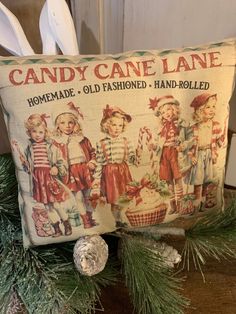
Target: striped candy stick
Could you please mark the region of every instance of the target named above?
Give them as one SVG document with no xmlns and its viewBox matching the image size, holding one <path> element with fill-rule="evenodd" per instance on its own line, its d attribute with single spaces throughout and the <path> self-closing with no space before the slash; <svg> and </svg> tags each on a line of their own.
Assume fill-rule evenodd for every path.
<svg viewBox="0 0 236 314">
<path fill-rule="evenodd" d="M 141 157 L 143 150 L 143 140 L 144 132 L 145 134 L 144 128 L 140 128 L 139 132 L 138 143 L 136 150 L 136 162 L 138 166 L 140 163 Z"/>
<path fill-rule="evenodd" d="M 147 136 L 146 137 L 146 146 L 149 147 L 149 144 L 153 143 L 152 142 L 153 137 L 151 132 L 149 128 L 145 127 L 145 131 Z M 150 156 L 151 168 L 154 172 L 155 171 L 155 167 L 154 152 L 152 148 L 150 151 Z"/>
</svg>

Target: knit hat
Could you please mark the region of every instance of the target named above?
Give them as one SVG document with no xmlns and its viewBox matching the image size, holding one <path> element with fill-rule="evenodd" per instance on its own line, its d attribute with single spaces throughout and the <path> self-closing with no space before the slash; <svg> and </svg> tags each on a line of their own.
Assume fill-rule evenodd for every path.
<svg viewBox="0 0 236 314">
<path fill-rule="evenodd" d="M 190 107 L 193 107 L 195 111 L 200 107 L 204 105 L 210 97 L 217 96 L 217 94 L 216 94 L 205 93 L 201 94 L 195 97 L 190 105 Z"/>
<path fill-rule="evenodd" d="M 84 118 L 82 112 L 81 113 L 80 108 L 75 106 L 73 102 L 70 102 L 65 105 L 58 107 L 57 110 L 54 110 L 53 115 L 53 119 L 55 123 L 60 115 L 64 114 L 69 113 L 74 115 L 76 119 L 80 119 L 81 117 L 82 121 Z"/>
<path fill-rule="evenodd" d="M 178 106 L 180 105 L 178 100 L 177 100 L 171 95 L 167 95 L 159 98 L 155 97 L 154 99 L 149 99 L 150 101 L 149 108 L 155 111 L 158 111 L 163 105 L 168 104 L 173 104 Z"/>
<path fill-rule="evenodd" d="M 126 118 L 126 119 L 129 123 L 132 119 L 132 117 L 128 114 L 123 111 L 123 110 L 118 107 L 114 106 L 111 107 L 110 105 L 106 105 L 106 107 L 107 108 L 103 109 L 103 115 L 102 119 L 103 121 L 108 119 L 114 116 L 115 113 L 118 113 Z"/>
</svg>

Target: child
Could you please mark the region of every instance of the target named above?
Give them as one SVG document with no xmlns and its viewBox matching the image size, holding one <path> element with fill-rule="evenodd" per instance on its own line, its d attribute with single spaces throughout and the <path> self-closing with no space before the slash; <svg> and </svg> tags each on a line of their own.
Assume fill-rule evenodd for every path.
<svg viewBox="0 0 236 314">
<path fill-rule="evenodd" d="M 63 158 L 67 165 L 66 167 L 68 171 L 66 175 L 61 177 L 62 181 L 73 193 L 79 206 L 80 215 L 82 219 L 85 228 L 91 228 L 98 225 L 92 216 L 94 210 L 90 204 L 89 199 L 90 191 L 92 183 L 92 176 L 91 172 L 95 170 L 95 151 L 88 138 L 83 135 L 80 124 L 78 120 L 79 116 L 82 116 L 78 108 L 76 108 L 72 103 L 68 103 L 68 112 L 64 112 L 56 116 L 55 121 L 56 130 L 55 131 L 56 136 L 55 139 L 55 143 L 62 152 Z"/>
<path fill-rule="evenodd" d="M 216 111 L 217 94 L 204 93 L 195 97 L 190 105 L 194 110 L 193 118 L 194 122 L 193 127 L 192 125 L 194 136 L 196 139 L 196 144 L 193 148 L 191 157 L 193 166 L 190 173 L 189 184 L 194 185 L 195 205 L 195 209 L 202 210 L 203 205 L 205 202 L 207 187 L 209 183 L 213 180 L 213 165 L 217 162 L 218 152 L 218 148 L 223 146 L 225 136 L 224 132 L 222 133 L 219 122 L 215 121 L 214 119 Z"/>
<path fill-rule="evenodd" d="M 45 207 L 48 211 L 49 219 L 55 231 L 53 236 L 57 237 L 63 234 L 60 228 L 60 223 L 57 216 L 59 216 L 64 225 L 65 231 L 65 235 L 72 235 L 72 229 L 68 219 L 67 213 L 61 208 L 60 203 L 66 200 L 67 194 L 62 185 L 58 186 L 59 190 L 56 194 L 49 188 L 53 185 L 57 184 L 55 177 L 58 173 L 57 167 L 52 165 L 51 158 L 52 153 L 51 152 L 52 146 L 48 138 L 48 133 L 45 115 L 36 114 L 32 114 L 25 123 L 26 131 L 29 138 L 29 142 L 24 155 L 20 154 L 20 158 L 25 171 L 26 171 L 31 175 L 32 183 L 31 181 L 33 198 L 36 202 L 44 204 Z M 57 206 L 53 205 L 57 204 Z"/>
<path fill-rule="evenodd" d="M 133 180 L 129 169 L 128 163 L 134 164 L 135 160 L 135 153 L 128 139 L 122 135 L 127 125 L 127 124 L 131 122 L 131 116 L 127 114 L 119 108 L 107 105 L 103 112 L 103 116 L 100 124 L 101 126 L 101 131 L 107 135 L 97 143 L 96 160 L 96 170 L 94 175 L 93 192 L 95 192 L 96 188 L 100 189 L 102 196 L 106 197 L 107 203 L 111 204 L 111 210 L 116 223 L 116 227 L 124 227 L 127 225 L 122 222 L 121 213 L 121 208 L 118 203 L 119 197 L 126 192 L 127 184 Z"/>
<path fill-rule="evenodd" d="M 182 180 L 183 174 L 179 160 L 179 154 L 186 155 L 187 150 L 191 144 L 191 130 L 187 127 L 185 122 L 180 117 L 180 106 L 179 101 L 169 94 L 158 99 L 156 98 L 151 102 L 150 107 L 151 109 L 155 110 L 155 114 L 160 117 L 161 127 L 157 133 L 157 144 L 152 144 L 152 149 L 156 150 L 160 156 L 159 179 L 167 182 L 171 194 L 170 205 L 171 209 L 168 214 L 181 213 L 181 200 L 183 197 L 183 184 Z"/>
</svg>

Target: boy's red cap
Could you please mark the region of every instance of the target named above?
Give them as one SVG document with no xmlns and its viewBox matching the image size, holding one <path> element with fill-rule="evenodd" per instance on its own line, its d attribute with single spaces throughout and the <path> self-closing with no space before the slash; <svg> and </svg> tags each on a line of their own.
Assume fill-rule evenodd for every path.
<svg viewBox="0 0 236 314">
<path fill-rule="evenodd" d="M 204 93 L 202 94 L 201 94 L 195 97 L 190 105 L 190 106 L 194 108 L 194 110 L 196 110 L 200 107 L 204 105 L 209 98 L 215 96 L 216 98 L 217 94 Z"/>
</svg>

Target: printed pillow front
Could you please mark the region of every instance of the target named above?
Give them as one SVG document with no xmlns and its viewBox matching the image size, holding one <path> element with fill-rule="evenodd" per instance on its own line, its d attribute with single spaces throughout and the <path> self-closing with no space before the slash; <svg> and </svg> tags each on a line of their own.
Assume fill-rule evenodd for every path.
<svg viewBox="0 0 236 314">
<path fill-rule="evenodd" d="M 199 217 L 210 211 L 223 209 L 222 195 L 227 141 L 228 103 L 231 97 L 234 81 L 235 39 L 198 47 L 167 51 L 136 51 L 115 55 L 81 56 L 72 57 L 62 56 L 0 57 L 0 92 L 3 110 L 11 144 L 19 186 L 19 198 L 25 247 L 72 240 L 84 235 L 107 233 L 122 227 L 141 227 L 169 222 L 179 217 Z"/>
</svg>

